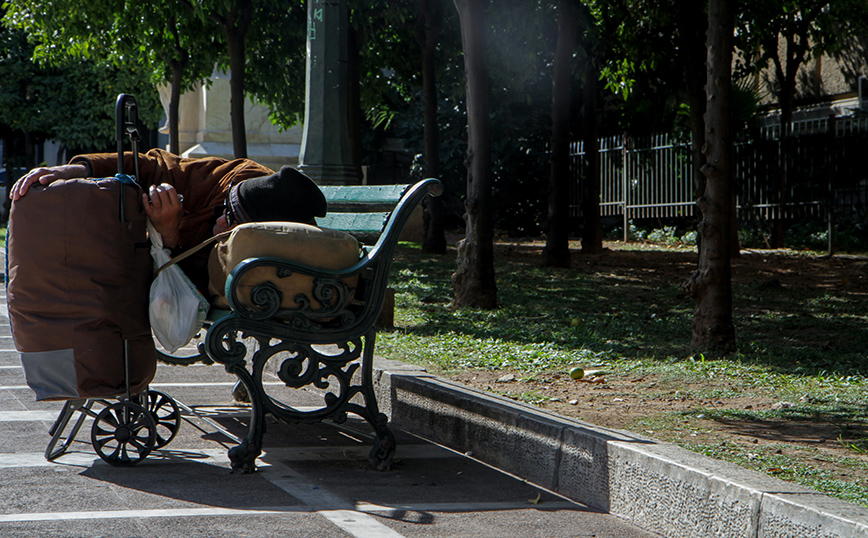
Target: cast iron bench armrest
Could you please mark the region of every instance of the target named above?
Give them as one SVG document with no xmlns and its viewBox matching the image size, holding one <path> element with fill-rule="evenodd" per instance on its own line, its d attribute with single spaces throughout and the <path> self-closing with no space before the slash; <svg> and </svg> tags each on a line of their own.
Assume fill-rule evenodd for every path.
<svg viewBox="0 0 868 538">
<path fill-rule="evenodd" d="M 364 254 L 355 265 L 341 270 L 332 270 L 315 267 L 283 259 L 270 257 L 248 258 L 237 265 L 228 276 L 225 287 L 225 295 L 233 312 L 247 319 L 264 320 L 277 316 L 282 318 L 305 316 L 312 319 L 333 317 L 338 310 L 349 308 L 351 314 L 344 319 L 344 331 L 333 331 L 339 333 L 348 332 L 365 333 L 375 321 L 383 302 L 393 254 L 398 242 L 400 234 L 415 208 L 427 194 L 439 195 L 441 187 L 440 181 L 429 179 L 420 182 L 405 190 L 401 200 L 386 222 L 375 245 L 363 248 Z M 303 310 L 280 309 L 282 298 L 277 290 L 278 286 L 264 282 L 249 295 L 254 308 L 246 308 L 240 300 L 236 284 L 243 281 L 243 275 L 258 267 L 273 267 L 277 269 L 277 274 L 286 277 L 293 274 L 311 275 L 318 283 L 328 286 L 328 293 L 334 292 L 330 306 L 318 314 L 310 309 Z M 340 282 L 355 276 L 359 277 L 359 288 L 350 293 L 341 289 Z M 364 304 L 364 308 L 353 308 L 349 303 L 351 298 L 358 304 Z M 323 331 L 321 326 L 311 325 L 311 330 Z M 349 294 L 345 298 L 340 293 Z M 300 334 L 299 338 L 306 338 Z"/>
</svg>

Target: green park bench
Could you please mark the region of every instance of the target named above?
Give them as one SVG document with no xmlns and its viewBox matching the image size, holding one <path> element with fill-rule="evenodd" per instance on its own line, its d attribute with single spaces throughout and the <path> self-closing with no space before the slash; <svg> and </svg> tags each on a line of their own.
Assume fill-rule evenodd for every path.
<svg viewBox="0 0 868 538">
<path fill-rule="evenodd" d="M 395 439 L 378 407 L 372 373 L 377 322 L 384 305 L 393 256 L 402 232 L 424 197 L 441 195 L 442 185 L 438 179 L 426 179 L 412 185 L 322 187 L 329 207 L 326 217 L 316 219 L 320 230 L 294 223 L 248 223 L 235 228 L 223 248 L 219 263 L 226 264 L 225 296 L 214 302 L 202 329 L 193 344 L 171 354 L 158 350 L 159 361 L 172 365 L 222 364 L 227 372 L 238 377 L 235 394 L 245 393 L 251 405 L 248 435 L 228 452 L 233 470 L 253 471 L 261 451 L 267 413 L 282 422 L 314 423 L 329 419 L 342 424 L 351 412 L 365 420 L 374 430 L 375 441 L 367 459 L 377 470 L 389 469 L 395 450 Z M 175 437 L 181 422 L 180 406 L 169 396 L 150 389 L 135 395 L 130 390 L 128 356 L 124 353 L 126 392 L 115 405 L 105 399 L 69 398 L 50 431 L 51 439 L 44 455 L 50 461 L 66 453 L 87 418 L 93 418 L 92 443 L 100 457 L 112 465 L 133 465 L 144 459 L 154 448 L 163 448 Z M 138 129 L 135 98 L 121 93 L 116 103 L 119 170 L 123 171 L 123 137 L 130 137 L 133 154 L 137 154 Z M 276 377 L 289 389 L 311 388 L 323 395 L 321 404 L 304 408 L 281 400 L 288 391 L 265 389 Z M 98 414 L 93 406 L 98 404 L 106 407 Z M 288 258 L 307 259 L 307 265 Z M 269 256 L 252 254 L 267 251 Z"/>
<path fill-rule="evenodd" d="M 303 265 L 281 258 L 248 258 L 235 267 L 227 280 L 226 294 L 232 309 L 211 312 L 196 355 L 183 358 L 160 353 L 160 360 L 168 364 L 221 363 L 228 372 L 236 375 L 249 396 L 252 408 L 247 438 L 228 452 L 233 469 L 252 471 L 261 452 L 266 413 L 285 422 L 313 423 L 328 419 L 341 423 L 352 413 L 366 420 L 374 430 L 376 438 L 368 458 L 374 468 L 381 470 L 389 468 L 395 449 L 395 439 L 377 405 L 372 377 L 376 323 L 386 296 L 392 259 L 402 231 L 416 208 L 426 195 L 438 196 L 443 188 L 437 179 L 425 179 L 413 185 L 361 186 L 322 186 L 329 205 L 327 217 L 316 219 L 319 227 L 344 231 L 358 238 L 362 246 L 362 256 L 353 266 L 340 270 L 329 270 Z M 239 292 L 236 286 L 252 269 L 274 267 L 278 279 L 295 274 L 313 276 L 312 297 L 296 298 L 306 307 L 290 309 L 281 306 L 282 299 L 275 283 L 266 280 L 255 286 L 248 295 L 257 308 L 247 308 L 232 300 Z M 322 406 L 314 409 L 298 409 L 278 400 L 264 389 L 264 376 L 273 374 L 292 389 L 310 386 L 324 390 Z M 243 340 L 250 338 L 257 342 L 251 356 Z"/>
</svg>

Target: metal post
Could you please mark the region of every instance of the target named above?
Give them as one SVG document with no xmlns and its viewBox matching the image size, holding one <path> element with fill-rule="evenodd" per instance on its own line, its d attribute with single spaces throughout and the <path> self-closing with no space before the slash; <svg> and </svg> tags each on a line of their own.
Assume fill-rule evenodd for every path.
<svg viewBox="0 0 868 538">
<path fill-rule="evenodd" d="M 627 150 L 627 136 L 625 132 L 622 136 L 622 187 L 623 209 L 623 230 L 624 234 L 623 239 L 625 243 L 628 241 L 629 233 L 628 204 L 628 192 L 627 169 L 627 159 L 628 155 Z"/>
<path fill-rule="evenodd" d="M 835 195 L 833 183 L 833 179 L 836 175 L 836 171 L 829 169 L 834 166 L 833 161 L 830 157 L 830 151 L 825 151 L 825 157 L 828 182 L 827 189 L 828 200 L 827 205 L 827 253 L 830 258 L 834 255 L 834 224 L 835 202 Z M 833 141 L 836 136 L 836 116 L 833 112 L 829 118 L 829 127 L 827 133 L 827 137 L 832 137 Z"/>
<path fill-rule="evenodd" d="M 124 344 L 123 360 L 126 395 L 127 400 L 131 399 L 130 371 L 129 364 L 129 341 L 125 339 Z"/>
</svg>

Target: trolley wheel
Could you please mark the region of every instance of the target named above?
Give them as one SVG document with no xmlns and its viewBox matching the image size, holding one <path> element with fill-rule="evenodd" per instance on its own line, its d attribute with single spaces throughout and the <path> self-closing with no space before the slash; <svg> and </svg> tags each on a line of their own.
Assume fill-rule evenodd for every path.
<svg viewBox="0 0 868 538">
<path fill-rule="evenodd" d="M 169 444 L 177 434 L 181 424 L 181 416 L 179 408 L 173 398 L 161 392 L 148 389 L 148 390 L 140 395 L 138 400 L 150 414 L 156 426 L 154 449 L 159 449 Z"/>
<path fill-rule="evenodd" d="M 99 456 L 108 463 L 114 466 L 132 466 L 145 459 L 154 447 L 156 436 L 156 425 L 150 413 L 141 405 L 128 401 L 120 401 L 103 409 L 96 418 L 92 427 L 91 436 L 92 445 Z"/>
</svg>

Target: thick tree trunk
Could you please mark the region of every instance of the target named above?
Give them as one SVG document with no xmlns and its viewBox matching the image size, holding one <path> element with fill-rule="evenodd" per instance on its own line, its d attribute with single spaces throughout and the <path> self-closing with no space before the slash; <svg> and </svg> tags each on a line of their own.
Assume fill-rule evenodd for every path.
<svg viewBox="0 0 868 538">
<path fill-rule="evenodd" d="M 698 198 L 705 190 L 706 177 L 702 172 L 704 162 L 703 147 L 705 143 L 705 127 L 704 116 L 706 108 L 706 49 L 705 42 L 709 19 L 703 10 L 704 4 L 695 0 L 677 0 L 676 7 L 680 46 L 683 56 L 683 64 L 687 99 L 690 112 L 690 127 L 692 139 L 692 152 L 694 191 Z M 697 221 L 701 220 L 701 215 L 697 214 Z"/>
<path fill-rule="evenodd" d="M 570 182 L 569 127 L 572 115 L 571 110 L 572 62 L 578 30 L 578 6 L 576 0 L 560 0 L 558 4 L 558 37 L 553 68 L 552 120 L 548 212 L 546 236 L 546 243 L 543 253 L 543 265 L 570 268 L 569 233 L 569 197 Z"/>
<path fill-rule="evenodd" d="M 419 26 L 417 26 L 417 36 L 422 52 L 422 70 L 424 105 L 424 144 L 425 176 L 441 178 L 439 149 L 440 143 L 438 119 L 438 101 L 436 76 L 435 72 L 437 47 L 442 25 L 443 9 L 442 0 L 418 0 L 419 18 Z M 447 246 L 443 220 L 443 204 L 442 197 L 426 197 L 423 201 L 423 234 L 422 251 L 431 254 L 445 254 Z"/>
<path fill-rule="evenodd" d="M 457 269 L 452 278 L 455 293 L 453 307 L 473 307 L 490 309 L 497 307 L 497 291 L 493 260 L 493 222 L 491 212 L 492 173 L 491 168 L 489 82 L 487 65 L 484 12 L 484 0 L 454 0 L 459 15 L 465 63 L 466 87 L 466 104 L 468 123 L 468 146 L 466 163 L 468 170 L 465 206 L 466 237 L 458 243 Z"/>
<path fill-rule="evenodd" d="M 705 191 L 697 202 L 704 219 L 697 225 L 702 238 L 700 247 L 699 268 L 685 284 L 686 291 L 696 302 L 693 321 L 692 344 L 694 349 L 722 355 L 736 350 L 735 332 L 732 320 L 732 303 L 730 249 L 731 234 L 730 219 L 731 190 L 734 176 L 733 149 L 733 137 L 730 116 L 731 72 L 734 13 L 734 0 L 710 0 L 707 48 L 707 102 L 705 122 L 705 163 L 702 170 L 706 177 Z"/>
</svg>

